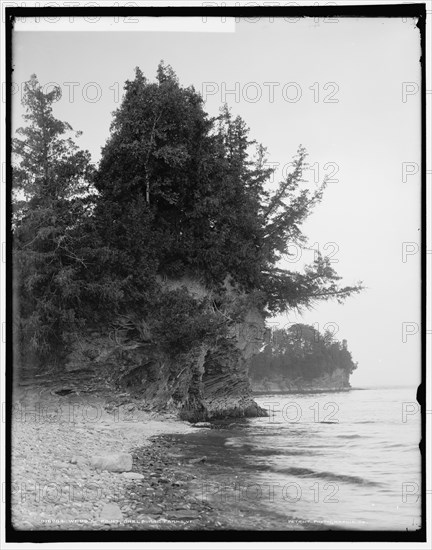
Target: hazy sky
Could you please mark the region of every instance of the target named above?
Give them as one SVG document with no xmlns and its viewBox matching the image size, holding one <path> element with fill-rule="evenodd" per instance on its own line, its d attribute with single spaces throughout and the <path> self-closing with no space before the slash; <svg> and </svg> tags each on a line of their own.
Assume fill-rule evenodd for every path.
<svg viewBox="0 0 432 550">
<path fill-rule="evenodd" d="M 207 112 L 214 115 L 225 101 L 251 127 L 251 136 L 267 146 L 270 161 L 281 167 L 290 161 L 300 143 L 307 148 L 313 169 L 307 172 L 312 186 L 326 175 L 332 176 L 322 202 L 304 226 L 304 232 L 323 253 L 330 254 L 345 285 L 362 280 L 368 289 L 342 304 L 322 303 L 301 318 L 293 314 L 273 320 L 282 326 L 294 322 L 316 323 L 317 328 L 336 327 L 336 338 L 345 338 L 360 369 L 352 377 L 353 386 L 384 384 L 417 384 L 420 379 L 420 333 L 404 336 L 403 330 L 413 333 L 420 321 L 420 199 L 420 92 L 420 43 L 415 21 L 398 19 L 340 18 L 333 22 L 309 18 L 286 21 L 263 19 L 253 22 L 194 21 L 189 27 L 201 32 L 149 32 L 149 21 L 124 23 L 109 21 L 115 31 L 95 32 L 102 29 L 101 22 L 88 25 L 92 32 L 77 32 L 78 22 L 63 21 L 63 27 L 76 32 L 59 31 L 59 24 L 21 23 L 14 34 L 14 85 L 13 124 L 21 125 L 20 88 L 33 72 L 42 84 L 53 82 L 62 87 L 63 96 L 53 113 L 84 133 L 78 143 L 91 151 L 94 162 L 100 159 L 100 149 L 107 139 L 112 113 L 119 104 L 124 80 L 132 78 L 137 65 L 153 80 L 160 59 L 172 65 L 183 85 L 193 84 L 205 96 Z M 314 258 L 312 250 L 290 265 L 293 269 Z"/>
</svg>

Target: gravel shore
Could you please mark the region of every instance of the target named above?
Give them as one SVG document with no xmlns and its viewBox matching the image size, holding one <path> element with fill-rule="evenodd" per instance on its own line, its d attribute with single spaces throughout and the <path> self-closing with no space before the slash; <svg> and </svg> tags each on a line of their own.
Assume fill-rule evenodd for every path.
<svg viewBox="0 0 432 550">
<path fill-rule="evenodd" d="M 60 396 L 48 388 L 33 388 L 23 393 L 14 401 L 12 424 L 12 523 L 16 530 L 257 530 L 304 529 L 299 525 L 293 525 L 273 511 L 267 513 L 259 512 L 253 499 L 227 500 L 223 494 L 214 496 L 213 486 L 223 473 L 237 485 L 246 484 L 229 465 L 209 465 L 206 456 L 196 456 L 196 451 L 183 436 L 195 432 L 209 429 L 209 425 L 194 426 L 179 420 L 174 416 L 140 409 L 141 404 L 131 400 L 127 394 L 115 394 L 115 400 L 101 394 L 71 394 Z M 109 471 L 103 468 L 98 457 L 116 457 L 120 453 L 130 461 L 124 471 Z"/>
<path fill-rule="evenodd" d="M 14 403 L 12 421 L 12 522 L 16 530 L 73 529 L 105 529 L 125 523 L 132 509 L 127 503 L 133 487 L 143 486 L 142 479 L 130 479 L 131 473 L 113 472 L 94 468 L 91 464 L 92 457 L 103 454 L 130 453 L 132 449 L 148 445 L 152 436 L 168 433 L 185 433 L 195 430 L 192 426 L 167 415 L 163 416 L 140 410 L 135 403 L 129 402 L 119 405 L 102 396 L 77 395 L 58 396 L 48 390 L 42 388 L 21 393 Z M 148 471 L 141 474 L 150 480 L 152 472 Z M 153 504 L 148 511 L 155 512 Z"/>
</svg>

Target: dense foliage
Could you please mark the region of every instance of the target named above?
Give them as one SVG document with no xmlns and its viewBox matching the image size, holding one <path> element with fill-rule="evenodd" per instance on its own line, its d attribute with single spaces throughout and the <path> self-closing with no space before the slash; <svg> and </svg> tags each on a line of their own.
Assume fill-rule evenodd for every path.
<svg viewBox="0 0 432 550">
<path fill-rule="evenodd" d="M 89 153 L 78 148 L 71 137 L 65 137 L 73 132 L 69 124 L 56 120 L 52 113 L 52 104 L 59 99 L 59 89 L 44 94 L 34 74 L 25 85 L 24 105 L 28 111 L 24 117 L 29 125 L 18 130 L 18 136 L 13 143 L 13 153 L 18 162 L 13 166 L 13 183 L 14 289 L 19 298 L 18 305 L 22 342 L 43 353 L 61 346 L 63 342 L 62 335 L 81 323 L 83 314 L 81 297 L 82 289 L 81 275 L 82 269 L 87 267 L 77 253 L 82 237 L 80 224 L 88 217 L 90 205 L 85 197 L 93 171 Z"/>
<path fill-rule="evenodd" d="M 300 379 L 308 381 L 326 374 L 330 374 L 337 369 L 341 369 L 350 374 L 357 368 L 357 364 L 353 362 L 352 357 L 346 346 L 346 342 L 340 342 L 334 339 L 328 330 L 323 335 L 312 326 L 303 324 L 296 324 L 285 330 L 281 329 L 275 330 L 262 352 L 252 358 L 250 369 L 250 375 L 253 380 L 259 381 L 265 379 L 281 379 L 286 378 L 292 380 Z"/>
<path fill-rule="evenodd" d="M 226 284 L 247 296 L 266 316 L 291 308 L 310 307 L 316 300 L 343 299 L 360 290 L 360 285 L 340 287 L 339 278 L 326 258 L 320 257 L 302 273 L 280 269 L 277 264 L 292 242 L 306 243 L 300 226 L 322 196 L 325 184 L 312 191 L 303 187 L 302 174 L 306 165 L 306 151 L 300 146 L 291 172 L 272 194 L 266 187 L 273 170 L 267 168 L 265 148 L 249 139 L 247 124 L 224 108 L 218 117 L 209 117 L 204 110 L 202 97 L 191 87 L 182 87 L 170 66 L 159 64 L 156 81 L 151 83 L 137 68 L 134 80 L 126 82 L 124 100 L 115 114 L 98 169 L 91 167 L 89 152 L 79 150 L 71 138 L 64 137 L 72 128 L 52 115 L 52 104 L 60 97 L 58 88 L 45 94 L 34 75 L 26 85 L 23 103 L 27 110 L 26 124 L 13 144 L 15 164 L 13 172 L 14 208 L 13 230 L 16 291 L 20 301 L 21 337 L 42 355 L 67 342 L 73 332 L 86 324 L 112 321 L 119 315 L 143 319 L 154 338 L 156 334 L 174 351 L 224 332 Z M 192 298 L 180 289 L 162 292 L 161 280 L 178 279 L 185 274 L 199 280 L 213 291 L 214 303 Z"/>
</svg>

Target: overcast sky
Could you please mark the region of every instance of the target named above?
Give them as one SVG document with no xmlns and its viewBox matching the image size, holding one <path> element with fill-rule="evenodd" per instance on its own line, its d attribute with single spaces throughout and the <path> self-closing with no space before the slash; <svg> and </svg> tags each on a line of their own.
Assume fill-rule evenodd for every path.
<svg viewBox="0 0 432 550">
<path fill-rule="evenodd" d="M 17 23 L 13 46 L 13 124 L 21 126 L 20 89 L 33 72 L 42 84 L 53 82 L 62 86 L 63 98 L 55 106 L 54 114 L 84 133 L 78 144 L 90 150 L 95 163 L 107 138 L 113 110 L 120 104 L 123 82 L 133 76 L 136 65 L 153 80 L 159 60 L 171 64 L 183 85 L 192 85 L 205 96 L 207 112 L 215 116 L 224 102 L 244 118 L 251 130 L 251 136 L 267 146 L 270 161 L 279 167 L 276 180 L 301 143 L 307 148 L 313 169 L 307 171 L 310 183 L 332 176 L 323 200 L 303 227 L 311 245 L 330 255 L 345 285 L 362 280 L 368 290 L 342 304 L 322 303 L 301 318 L 291 313 L 273 320 L 281 326 L 298 321 L 314 324 L 321 330 L 333 327 L 337 338 L 346 338 L 359 368 L 351 379 L 354 386 L 389 384 L 417 384 L 420 380 L 420 333 L 404 336 L 404 332 L 415 332 L 420 320 L 420 254 L 416 251 L 420 241 L 420 92 L 420 43 L 415 21 L 398 19 L 340 18 L 336 21 L 308 18 L 299 20 L 221 21 L 195 21 L 189 24 L 189 32 L 149 31 L 151 23 L 147 20 L 125 22 L 104 20 L 108 30 L 102 33 L 102 21 L 88 24 L 89 32 L 78 32 L 79 22 L 62 21 L 62 32 L 58 23 Z M 313 251 L 304 252 L 292 269 L 313 260 Z M 161 19 L 158 26 L 171 25 L 180 30 L 180 23 Z"/>
</svg>

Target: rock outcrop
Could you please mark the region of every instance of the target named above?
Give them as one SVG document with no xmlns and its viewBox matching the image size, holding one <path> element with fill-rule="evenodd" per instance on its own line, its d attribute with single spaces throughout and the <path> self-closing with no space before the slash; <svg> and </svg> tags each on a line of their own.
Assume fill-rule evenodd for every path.
<svg viewBox="0 0 432 550">
<path fill-rule="evenodd" d="M 264 338 L 265 330 L 264 320 L 257 308 L 250 306 L 240 320 L 227 322 L 227 333 L 222 337 L 216 339 L 215 343 L 200 342 L 189 350 L 173 357 L 169 350 L 165 349 L 151 338 L 151 334 L 139 339 L 129 337 L 130 331 L 127 323 L 117 322 L 118 329 L 108 330 L 104 327 L 94 327 L 78 337 L 71 345 L 71 351 L 67 358 L 66 367 L 68 371 L 87 369 L 95 371 L 105 384 L 119 391 L 127 391 L 147 405 L 160 409 L 176 410 L 181 418 L 193 422 L 206 421 L 214 418 L 267 416 L 266 411 L 257 405 L 253 399 L 248 374 L 248 361 L 254 354 L 258 353 Z M 182 288 L 197 300 L 211 294 L 201 283 L 189 278 L 173 281 L 160 282 L 166 291 Z M 228 286 L 229 301 L 235 308 L 237 301 L 236 292 Z M 229 319 L 229 307 L 221 314 Z"/>
</svg>

